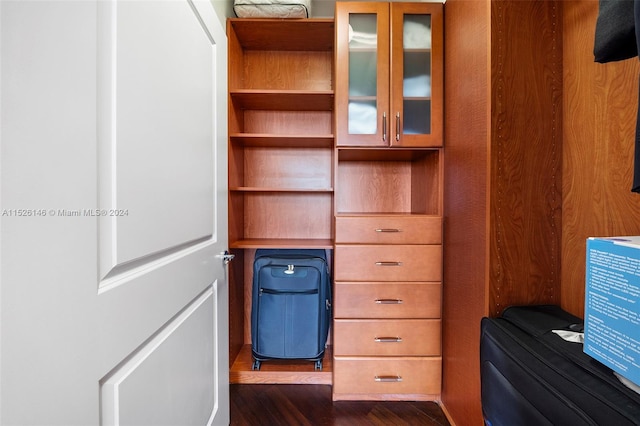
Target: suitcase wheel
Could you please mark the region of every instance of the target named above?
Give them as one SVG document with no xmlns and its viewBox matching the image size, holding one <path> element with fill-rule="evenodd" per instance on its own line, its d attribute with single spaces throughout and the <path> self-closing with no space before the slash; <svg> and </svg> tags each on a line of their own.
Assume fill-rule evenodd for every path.
<svg viewBox="0 0 640 426">
<path fill-rule="evenodd" d="M 315 365 L 315 370 L 322 370 L 322 360 L 316 360 Z"/>
<path fill-rule="evenodd" d="M 254 360 L 252 367 L 253 370 L 260 370 L 261 362 L 258 360 Z"/>
</svg>

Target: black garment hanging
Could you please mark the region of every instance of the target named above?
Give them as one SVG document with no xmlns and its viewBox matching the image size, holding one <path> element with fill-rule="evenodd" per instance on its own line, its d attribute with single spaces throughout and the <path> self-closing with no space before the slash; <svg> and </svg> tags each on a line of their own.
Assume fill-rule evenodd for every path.
<svg viewBox="0 0 640 426">
<path fill-rule="evenodd" d="M 635 57 L 638 53 L 636 38 L 636 28 L 634 16 L 634 0 L 599 0 L 599 12 L 596 23 L 594 46 L 594 54 L 595 62 L 604 63 L 623 60 Z"/>
<path fill-rule="evenodd" d="M 638 46 L 640 46 L 640 0 L 599 0 L 599 12 L 596 23 L 594 46 L 594 62 L 604 63 L 629 59 L 638 56 Z M 640 108 L 638 109 L 636 125 L 633 184 L 630 191 L 640 193 Z M 640 106 L 640 91 L 639 90 L 638 100 Z"/>
<path fill-rule="evenodd" d="M 637 114 L 635 143 L 634 166 L 634 174 L 632 188 L 632 192 L 640 193 L 640 88 L 639 90 L 639 106 Z M 633 0 L 634 8 L 635 30 L 636 44 L 640 47 L 640 2 L 637 0 Z"/>
</svg>

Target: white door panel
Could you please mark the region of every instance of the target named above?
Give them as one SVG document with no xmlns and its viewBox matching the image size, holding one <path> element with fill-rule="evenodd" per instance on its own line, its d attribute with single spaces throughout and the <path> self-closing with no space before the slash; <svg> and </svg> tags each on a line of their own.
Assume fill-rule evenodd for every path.
<svg viewBox="0 0 640 426">
<path fill-rule="evenodd" d="M 210 382 L 215 376 L 213 359 L 214 351 L 212 339 L 203 339 L 202 335 L 214 335 L 214 325 L 212 321 L 215 292 L 210 287 L 192 303 L 176 318 L 160 330 L 158 334 L 147 342 L 130 358 L 116 368 L 108 378 L 102 381 L 101 392 L 103 425 L 139 425 L 143 424 L 156 425 L 206 425 L 211 415 L 210 402 L 216 399 Z"/>
<path fill-rule="evenodd" d="M 161 267 L 151 267 L 147 270 L 142 270 L 136 273 L 123 285 L 114 285 L 106 291 L 101 292 L 96 306 L 102 320 L 98 325 L 102 336 L 119 336 L 115 339 L 108 339 L 101 342 L 100 355 L 102 375 L 106 375 L 119 363 L 126 358 L 151 335 L 164 326 L 207 287 L 213 283 L 204 281 L 201 275 L 203 268 L 207 268 L 209 276 L 224 272 L 215 257 L 216 253 L 212 246 L 166 264 Z M 217 265 L 219 270 L 214 270 Z M 147 308 L 153 305 L 153 309 Z"/>
<path fill-rule="evenodd" d="M 60 1 L 4 0 L 0 2 L 0 233 L 0 425 L 93 425 L 228 424 L 228 297 L 225 265 L 218 255 L 227 249 L 226 198 L 226 37 L 209 1 L 165 0 L 112 0 Z"/>
<path fill-rule="evenodd" d="M 124 263 L 136 261 L 138 266 L 156 254 L 179 249 L 211 236 L 213 213 L 213 126 L 215 103 L 213 88 L 214 46 L 212 36 L 196 21 L 193 9 L 187 1 L 146 1 L 101 2 L 98 11 L 98 51 L 101 55 L 98 70 L 99 97 L 98 124 L 99 129 L 100 209 L 118 216 L 101 217 L 101 268 L 105 276 Z M 176 226 L 176 220 L 187 219 Z M 150 7 L 154 18 L 150 20 Z"/>
</svg>

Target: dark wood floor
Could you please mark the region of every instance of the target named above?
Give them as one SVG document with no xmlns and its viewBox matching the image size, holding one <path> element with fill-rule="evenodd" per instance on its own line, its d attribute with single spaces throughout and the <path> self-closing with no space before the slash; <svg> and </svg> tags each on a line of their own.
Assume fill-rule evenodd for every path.
<svg viewBox="0 0 640 426">
<path fill-rule="evenodd" d="M 415 425 L 428 426 L 449 426 L 450 424 L 437 404 L 432 402 L 404 402 L 342 401 L 332 402 L 330 385 L 293 385 L 231 384 L 230 388 L 231 398 L 231 425 L 268 426 L 283 426 L 287 425 L 312 426 L 334 425 L 339 426 L 363 425 L 390 426 L 411 426 Z"/>
</svg>

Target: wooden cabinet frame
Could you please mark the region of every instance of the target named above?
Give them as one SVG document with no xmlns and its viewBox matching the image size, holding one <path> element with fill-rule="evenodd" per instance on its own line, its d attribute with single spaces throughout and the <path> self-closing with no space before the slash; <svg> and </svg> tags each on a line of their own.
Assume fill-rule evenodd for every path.
<svg viewBox="0 0 640 426">
<path fill-rule="evenodd" d="M 442 144 L 442 4 L 369 3 L 339 2 L 336 6 L 336 77 L 335 230 L 334 271 L 335 287 L 333 400 L 438 400 L 441 392 L 441 348 L 443 185 L 444 158 Z M 417 47 L 413 53 L 429 51 L 435 73 L 430 101 L 434 106 L 432 133 L 427 135 L 402 135 L 397 142 L 389 128 L 396 126 L 391 120 L 397 111 L 403 119 L 402 105 L 406 98 L 403 92 L 403 16 L 407 14 L 431 14 L 433 48 Z M 369 97 L 363 89 L 355 96 L 349 93 L 350 25 L 353 14 L 375 15 L 377 42 L 376 97 Z M 375 134 L 348 134 L 349 102 L 371 102 L 375 99 L 380 121 L 386 111 L 387 125 L 377 125 Z M 404 303 L 404 298 L 421 295 L 424 303 L 419 306 Z M 373 27 L 373 18 L 367 15 L 363 28 Z M 370 53 L 375 50 L 359 46 L 352 51 Z M 358 309 L 349 308 L 346 301 L 357 303 Z M 419 339 L 411 332 L 421 329 Z"/>
</svg>

